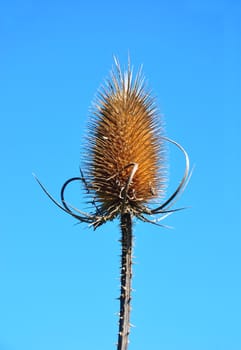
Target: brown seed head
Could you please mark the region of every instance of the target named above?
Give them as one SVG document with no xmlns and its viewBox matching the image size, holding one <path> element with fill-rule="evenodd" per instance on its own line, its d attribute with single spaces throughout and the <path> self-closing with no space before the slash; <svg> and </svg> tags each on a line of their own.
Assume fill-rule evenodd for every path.
<svg viewBox="0 0 241 350">
<path fill-rule="evenodd" d="M 109 219 L 113 218 L 121 212 L 130 212 L 138 216 L 143 210 L 144 205 L 154 199 L 158 198 L 163 194 L 165 178 L 164 173 L 164 148 L 161 136 L 162 130 L 159 113 L 157 111 L 154 100 L 146 89 L 140 70 L 134 79 L 129 63 L 127 71 L 122 72 L 119 63 L 115 59 L 115 66 L 111 73 L 111 77 L 100 91 L 93 112 L 93 117 L 89 126 L 89 135 L 87 145 L 87 156 L 84 160 L 86 178 L 90 192 L 95 198 L 100 213 L 107 215 Z"/>
</svg>

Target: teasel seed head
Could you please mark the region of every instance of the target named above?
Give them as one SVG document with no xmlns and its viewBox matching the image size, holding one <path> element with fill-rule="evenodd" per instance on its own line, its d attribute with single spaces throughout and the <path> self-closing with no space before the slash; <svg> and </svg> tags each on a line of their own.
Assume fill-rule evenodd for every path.
<svg viewBox="0 0 241 350">
<path fill-rule="evenodd" d="M 189 171 L 190 165 L 188 153 L 180 144 L 164 135 L 161 117 L 156 106 L 155 100 L 147 88 L 140 69 L 134 78 L 129 60 L 127 70 L 122 71 L 116 58 L 110 77 L 101 88 L 92 110 L 92 115 L 87 132 L 85 150 L 82 148 L 82 167 L 84 171 L 80 170 L 80 176 L 68 179 L 63 185 L 60 192 L 61 204 L 53 197 L 35 175 L 34 176 L 46 195 L 61 209 L 81 222 L 89 223 L 95 229 L 107 221 L 112 220 L 119 215 L 129 214 L 138 218 L 143 221 L 162 226 L 159 222 L 171 214 L 184 208 L 172 209 L 174 205 L 187 186 L 191 175 Z M 165 192 L 166 168 L 165 143 L 171 144 L 181 151 L 185 159 L 185 170 L 182 178 L 176 189 L 164 202 L 160 202 Z M 90 212 L 84 212 L 70 205 L 65 198 L 65 192 L 68 185 L 75 181 L 81 181 L 89 197 L 89 201 L 94 210 Z M 155 219 L 148 219 L 148 216 L 154 216 L 158 214 L 162 215 Z M 157 207 L 153 208 L 154 202 L 158 203 Z"/>
<path fill-rule="evenodd" d="M 100 90 L 92 111 L 92 117 L 88 127 L 88 139 L 86 145 L 85 159 L 83 159 L 84 167 L 84 173 L 90 196 L 94 197 L 99 213 L 108 219 L 112 219 L 122 213 L 128 212 L 137 216 L 142 213 L 147 203 L 163 196 L 165 184 L 165 149 L 162 137 L 163 129 L 160 115 L 156 106 L 155 100 L 146 86 L 140 69 L 134 78 L 130 62 L 126 71 L 121 70 L 119 62 L 115 58 L 115 65 L 111 72 L 110 78 Z"/>
</svg>

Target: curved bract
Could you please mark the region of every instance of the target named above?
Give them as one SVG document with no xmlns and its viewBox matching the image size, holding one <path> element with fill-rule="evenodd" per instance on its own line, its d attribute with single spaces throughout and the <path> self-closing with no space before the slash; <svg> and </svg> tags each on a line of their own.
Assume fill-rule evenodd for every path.
<svg viewBox="0 0 241 350">
<path fill-rule="evenodd" d="M 159 225 L 158 222 L 162 220 L 172 213 L 180 210 L 183 208 L 171 209 L 185 189 L 190 177 L 189 170 L 189 158 L 187 153 L 183 147 L 175 141 L 174 141 L 166 137 L 162 139 L 171 143 L 177 147 L 183 154 L 185 158 L 185 168 L 183 176 L 179 184 L 176 189 L 169 198 L 156 208 L 152 209 L 147 206 L 143 205 L 140 208 L 140 212 L 135 216 L 143 221 L 148 222 Z M 93 199 L 93 206 L 95 210 L 93 213 L 87 213 L 79 210 L 68 204 L 65 199 L 65 192 L 68 185 L 73 182 L 78 181 L 83 182 L 87 191 L 89 191 L 88 185 L 81 170 L 81 177 L 74 177 L 67 180 L 63 185 L 61 189 L 61 203 L 55 200 L 54 198 L 46 189 L 36 176 L 34 173 L 33 175 L 43 190 L 50 199 L 56 205 L 68 214 L 72 216 L 81 222 L 89 223 L 95 228 L 96 228 L 104 223 L 109 220 L 112 220 L 122 212 L 115 209 L 109 216 L 104 215 L 99 209 L 96 205 L 95 201 Z M 155 219 L 150 220 L 148 216 L 152 216 L 156 214 L 163 214 Z M 124 208 L 126 199 L 126 198 L 122 197 L 122 204 Z"/>
</svg>

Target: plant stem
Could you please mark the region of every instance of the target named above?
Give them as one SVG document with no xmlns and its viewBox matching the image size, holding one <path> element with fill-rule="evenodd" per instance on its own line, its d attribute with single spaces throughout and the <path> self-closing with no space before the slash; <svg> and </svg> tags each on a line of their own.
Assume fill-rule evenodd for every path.
<svg viewBox="0 0 241 350">
<path fill-rule="evenodd" d="M 122 233 L 121 242 L 122 249 L 121 260 L 121 280 L 120 303 L 119 327 L 117 350 L 127 350 L 128 346 L 128 337 L 130 332 L 130 328 L 131 292 L 132 266 L 132 239 L 133 241 L 132 232 L 132 221 L 130 213 L 125 213 L 121 215 L 121 235 Z"/>
</svg>

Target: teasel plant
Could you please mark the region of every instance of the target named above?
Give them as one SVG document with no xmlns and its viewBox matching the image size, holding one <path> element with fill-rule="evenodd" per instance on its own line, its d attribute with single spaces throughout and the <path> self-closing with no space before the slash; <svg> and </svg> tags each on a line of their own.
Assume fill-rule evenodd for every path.
<svg viewBox="0 0 241 350">
<path fill-rule="evenodd" d="M 107 222 L 118 218 L 120 222 L 121 238 L 120 294 L 119 299 L 120 304 L 117 350 L 127 350 L 129 342 L 132 282 L 133 238 L 133 218 L 138 219 L 146 223 L 163 226 L 162 220 L 171 214 L 184 208 L 172 208 L 183 192 L 190 177 L 188 154 L 180 144 L 164 135 L 162 119 L 151 92 L 147 87 L 141 69 L 134 75 L 129 58 L 127 69 L 122 70 L 118 60 L 114 56 L 114 65 L 109 77 L 99 91 L 92 108 L 90 121 L 88 125 L 85 145 L 82 158 L 82 168 L 79 176 L 68 179 L 62 186 L 60 194 L 61 202 L 57 201 L 47 190 L 34 174 L 37 181 L 45 193 L 57 206 L 80 222 L 88 224 L 95 229 Z M 172 144 L 181 151 L 185 160 L 185 170 L 180 182 L 168 199 L 164 200 L 166 180 L 166 143 Z M 76 181 L 81 181 L 83 190 L 87 193 L 88 202 L 93 208 L 91 212 L 84 212 L 70 205 L 65 199 L 65 193 L 67 186 Z"/>
</svg>

